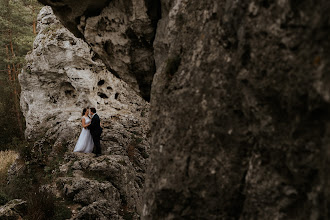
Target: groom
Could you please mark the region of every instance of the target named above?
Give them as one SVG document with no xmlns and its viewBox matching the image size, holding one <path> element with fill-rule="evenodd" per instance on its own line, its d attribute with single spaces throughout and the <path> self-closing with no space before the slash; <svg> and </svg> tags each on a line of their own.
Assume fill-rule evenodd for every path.
<svg viewBox="0 0 330 220">
<path fill-rule="evenodd" d="M 102 129 L 100 125 L 100 119 L 98 115 L 96 113 L 96 109 L 94 108 L 90 108 L 90 109 L 92 116 L 91 124 L 88 127 L 90 130 L 95 147 L 94 150 L 93 150 L 97 157 L 101 155 L 100 137 L 102 132 Z"/>
</svg>

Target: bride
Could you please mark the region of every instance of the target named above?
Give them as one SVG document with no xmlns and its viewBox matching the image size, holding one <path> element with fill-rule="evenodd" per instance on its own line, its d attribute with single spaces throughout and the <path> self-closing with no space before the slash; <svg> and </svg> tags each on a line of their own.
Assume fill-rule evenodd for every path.
<svg viewBox="0 0 330 220">
<path fill-rule="evenodd" d="M 90 126 L 91 120 L 88 116 L 89 114 L 89 109 L 84 108 L 82 114 L 82 127 L 83 127 L 80 135 L 73 152 L 77 152 L 90 153 L 92 152 L 94 145 L 92 137 L 90 132 L 91 131 L 87 128 L 89 124 Z"/>
</svg>

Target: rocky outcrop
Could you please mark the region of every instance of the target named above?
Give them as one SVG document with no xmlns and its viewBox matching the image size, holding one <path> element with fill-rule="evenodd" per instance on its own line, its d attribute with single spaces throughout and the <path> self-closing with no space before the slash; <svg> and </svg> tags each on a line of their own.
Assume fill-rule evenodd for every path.
<svg viewBox="0 0 330 220">
<path fill-rule="evenodd" d="M 124 157 L 120 155 L 105 155 L 95 158 L 87 154 L 71 153 L 66 155 L 64 163 L 59 167 L 58 178 L 56 182 L 56 187 L 65 198 L 78 204 L 83 207 L 74 219 L 86 219 L 86 216 L 97 216 L 102 219 L 118 219 L 122 216 L 130 216 L 134 219 L 138 219 L 139 210 L 142 210 L 142 196 L 141 192 L 143 187 L 144 176 L 135 171 L 130 161 L 129 157 Z M 101 210 L 102 215 L 98 215 L 93 212 L 105 208 L 109 211 L 103 213 Z"/>
<path fill-rule="evenodd" d="M 329 68 L 330 46 L 326 29 L 330 22 L 327 11 L 330 5 L 327 1 L 314 2 L 309 0 L 301 1 L 257 1 L 253 0 L 237 1 L 162 1 L 162 18 L 159 22 L 154 45 L 157 70 L 152 84 L 151 115 L 152 147 L 150 170 L 148 178 L 144 219 L 172 219 L 178 217 L 189 219 L 326 219 L 329 205 L 329 188 L 328 171 L 330 113 L 328 72 Z"/>
<path fill-rule="evenodd" d="M 159 5 L 158 1 L 141 0 L 119 1 L 121 0 L 83 1 L 78 2 L 69 0 L 61 1 L 41 0 L 42 4 L 51 5 L 56 15 L 60 18 L 64 25 L 78 37 L 84 38 L 103 61 L 108 69 L 114 74 L 129 84 L 134 90 L 139 92 L 146 100 L 150 100 L 150 89 L 153 76 L 155 72 L 152 43 L 155 35 L 155 28 L 158 18 L 157 10 L 159 10 Z"/>
<path fill-rule="evenodd" d="M 19 199 L 15 199 L 10 201 L 5 205 L 0 207 L 0 219 L 3 220 L 15 220 L 24 219 L 22 218 L 27 212 L 27 202 Z"/>
<path fill-rule="evenodd" d="M 329 203 L 329 148 L 330 118 L 329 45 L 327 29 L 330 23 L 328 13 L 330 4 L 324 0 L 317 3 L 311 0 L 295 1 L 269 1 L 245 0 L 241 1 L 213 0 L 198 1 L 176 0 L 161 0 L 161 19 L 158 23 L 154 43 L 154 56 L 157 71 L 152 82 L 150 116 L 152 147 L 143 212 L 143 219 L 327 219 Z M 110 36 L 119 32 L 115 27 L 122 18 L 117 7 L 125 11 L 126 7 L 113 0 L 96 13 L 79 17 L 84 9 L 72 7 L 73 1 L 43 1 L 53 6 L 64 24 L 90 44 L 104 40 L 104 29 L 109 28 Z M 94 27 L 93 32 L 89 32 L 87 22 L 94 23 L 106 14 L 114 19 L 104 25 Z M 110 56 L 102 56 L 103 51 L 94 45 L 93 50 L 101 56 L 109 69 L 117 65 Z M 121 62 L 121 51 L 109 50 Z M 79 1 L 80 6 L 87 8 L 92 1 Z M 68 11 L 60 12 L 61 6 Z M 69 19 L 72 14 L 77 19 Z M 94 209 L 96 214 L 101 209 Z"/>
<path fill-rule="evenodd" d="M 52 13 L 50 8 L 45 7 L 40 12 L 38 28 L 39 33 L 34 43 L 34 50 L 26 56 L 27 64 L 20 75 L 20 81 L 22 89 L 21 100 L 21 107 L 26 120 L 26 137 L 31 140 L 38 140 L 42 138 L 48 142 L 54 142 L 53 152 L 64 146 L 69 145 L 69 150 L 73 149 L 77 137 L 81 130 L 81 111 L 85 106 L 96 107 L 101 118 L 104 131 L 102 136 L 104 153 L 123 154 L 130 145 L 143 146 L 138 148 L 144 158 L 148 150 L 148 145 L 146 138 L 148 131 L 148 104 L 141 98 L 124 82 L 107 70 L 101 61 L 95 58 L 95 54 L 85 42 L 75 37 L 65 28 L 59 22 Z"/>
<path fill-rule="evenodd" d="M 44 7 L 38 17 L 38 34 L 35 40 L 32 52 L 26 56 L 27 63 L 19 77 L 22 89 L 21 98 L 21 107 L 26 120 L 26 138 L 35 143 L 32 150 L 38 163 L 47 165 L 66 152 L 67 158 L 66 163 L 75 162 L 69 171 L 57 172 L 56 166 L 44 168 L 53 169 L 51 173 L 56 185 L 49 186 L 65 190 L 59 195 L 74 203 L 80 204 L 83 210 L 93 210 L 97 213 L 102 208 L 106 200 L 112 214 L 117 213 L 115 219 L 123 215 L 121 209 L 125 206 L 134 217 L 141 214 L 142 201 L 141 190 L 145 178 L 146 162 L 149 152 L 149 127 L 148 122 L 149 104 L 125 82 L 112 74 L 98 57 L 84 41 L 76 37 L 60 24 L 53 13 L 51 7 Z M 86 106 L 96 107 L 103 129 L 101 144 L 103 157 L 95 159 L 89 154 L 76 155 L 71 153 L 81 131 L 81 111 Z M 93 179 L 94 173 L 101 174 L 108 178 L 101 181 Z M 88 173 L 84 176 L 72 177 L 72 170 Z M 86 213 L 79 213 L 77 219 L 85 219 Z M 64 162 L 58 165 L 64 166 Z M 102 207 L 97 207 L 98 203 Z"/>
</svg>

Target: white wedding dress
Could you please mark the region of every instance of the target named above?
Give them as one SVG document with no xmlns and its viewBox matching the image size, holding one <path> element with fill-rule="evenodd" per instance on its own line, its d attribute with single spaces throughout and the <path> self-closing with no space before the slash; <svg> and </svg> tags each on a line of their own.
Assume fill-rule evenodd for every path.
<svg viewBox="0 0 330 220">
<path fill-rule="evenodd" d="M 80 152 L 87 153 L 91 153 L 93 149 L 94 145 L 92 137 L 89 129 L 85 128 L 82 128 L 82 130 L 78 140 L 74 149 L 74 152 Z M 82 117 L 85 118 L 85 124 L 89 124 L 91 121 L 91 119 L 85 116 Z"/>
</svg>

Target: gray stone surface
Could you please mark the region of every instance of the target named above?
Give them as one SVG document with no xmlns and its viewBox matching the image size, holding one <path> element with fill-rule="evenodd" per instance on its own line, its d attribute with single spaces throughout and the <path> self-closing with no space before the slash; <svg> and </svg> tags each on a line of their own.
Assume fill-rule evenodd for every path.
<svg viewBox="0 0 330 220">
<path fill-rule="evenodd" d="M 257 1 L 253 0 L 237 1 L 189 1 L 185 0 L 171 1 L 162 0 L 162 18 L 159 22 L 154 45 L 157 70 L 153 81 L 151 95 L 151 116 L 152 148 L 150 167 L 146 187 L 144 219 L 324 219 L 328 219 L 329 195 L 329 141 L 330 109 L 329 96 L 330 92 L 329 69 L 329 21 L 328 11 L 330 4 L 326 1 Z"/>
<path fill-rule="evenodd" d="M 86 207 L 83 207 L 79 212 L 77 216 L 73 218 L 73 220 L 88 219 L 108 220 L 121 220 L 125 219 L 116 212 L 117 211 L 112 210 L 112 206 L 109 206 L 109 201 L 105 200 L 101 200 L 93 203 Z"/>
<path fill-rule="evenodd" d="M 60 18 L 64 25 L 78 37 L 84 38 L 103 61 L 108 69 L 118 77 L 122 79 L 127 83 L 136 91 L 140 93 L 146 100 L 150 100 L 150 89 L 153 76 L 155 72 L 155 68 L 152 43 L 155 35 L 155 27 L 158 19 L 157 14 L 158 1 L 146 0 L 133 0 L 125 1 L 115 0 L 107 1 L 103 0 L 99 1 L 80 1 L 66 0 L 62 1 L 40 0 L 43 4 L 52 6 L 56 15 Z"/>
</svg>

